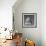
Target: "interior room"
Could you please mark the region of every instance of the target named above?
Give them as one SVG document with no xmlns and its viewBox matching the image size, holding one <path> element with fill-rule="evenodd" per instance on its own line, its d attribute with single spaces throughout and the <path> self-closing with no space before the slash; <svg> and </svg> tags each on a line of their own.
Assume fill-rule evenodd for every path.
<svg viewBox="0 0 46 46">
<path fill-rule="evenodd" d="M 0 46 L 46 46 L 46 0 L 0 0 Z"/>
</svg>

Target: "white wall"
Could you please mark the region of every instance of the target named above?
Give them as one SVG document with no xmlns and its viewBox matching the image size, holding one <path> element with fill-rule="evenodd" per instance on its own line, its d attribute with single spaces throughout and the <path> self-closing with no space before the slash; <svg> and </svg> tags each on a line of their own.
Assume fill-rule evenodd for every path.
<svg viewBox="0 0 46 46">
<path fill-rule="evenodd" d="M 0 0 L 0 27 L 6 27 L 10 29 L 12 28 L 12 7 L 16 1 L 17 0 Z"/>
<path fill-rule="evenodd" d="M 46 46 L 46 0 L 42 0 L 41 3 L 41 37 L 42 39 L 41 38 L 42 42 L 42 46 Z"/>
<path fill-rule="evenodd" d="M 26 38 L 31 39 L 35 41 L 36 46 L 41 46 L 41 22 L 40 24 L 41 20 L 41 13 L 40 15 L 41 7 L 41 1 L 39 0 L 23 0 L 18 6 L 17 2 L 14 6 L 13 10 L 15 18 L 14 17 L 15 21 L 15 29 L 19 31 L 17 32 L 22 32 L 23 33 L 23 37 Z M 37 28 L 22 28 L 22 13 L 37 13 Z M 17 4 L 17 8 L 16 6 Z M 18 2 L 19 2 L 19 1 L 18 0 Z"/>
</svg>

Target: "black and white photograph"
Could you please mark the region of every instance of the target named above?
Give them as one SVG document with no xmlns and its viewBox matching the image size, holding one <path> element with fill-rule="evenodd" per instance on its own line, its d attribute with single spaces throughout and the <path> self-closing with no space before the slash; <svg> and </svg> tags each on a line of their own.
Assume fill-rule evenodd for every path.
<svg viewBox="0 0 46 46">
<path fill-rule="evenodd" d="M 29 27 L 34 28 L 32 27 L 37 27 L 37 19 L 36 21 L 37 17 L 37 13 L 23 13 L 22 18 L 22 26 L 25 27 Z"/>
</svg>

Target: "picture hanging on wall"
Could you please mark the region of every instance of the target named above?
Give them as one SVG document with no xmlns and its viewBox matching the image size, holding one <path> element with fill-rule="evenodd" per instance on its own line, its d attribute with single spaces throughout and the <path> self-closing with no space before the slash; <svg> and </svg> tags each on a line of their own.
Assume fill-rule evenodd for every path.
<svg viewBox="0 0 46 46">
<path fill-rule="evenodd" d="M 37 26 L 37 13 L 22 13 L 22 27 L 29 28 L 36 28 Z"/>
</svg>

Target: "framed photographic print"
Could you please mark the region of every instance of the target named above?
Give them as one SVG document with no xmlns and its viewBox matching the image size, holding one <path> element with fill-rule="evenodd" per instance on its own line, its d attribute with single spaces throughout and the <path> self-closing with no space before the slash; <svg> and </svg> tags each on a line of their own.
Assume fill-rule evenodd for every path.
<svg viewBox="0 0 46 46">
<path fill-rule="evenodd" d="M 29 28 L 36 28 L 37 26 L 37 13 L 22 13 L 22 27 Z"/>
</svg>

